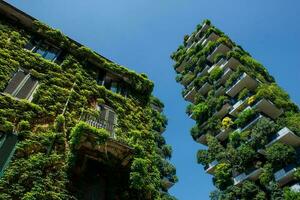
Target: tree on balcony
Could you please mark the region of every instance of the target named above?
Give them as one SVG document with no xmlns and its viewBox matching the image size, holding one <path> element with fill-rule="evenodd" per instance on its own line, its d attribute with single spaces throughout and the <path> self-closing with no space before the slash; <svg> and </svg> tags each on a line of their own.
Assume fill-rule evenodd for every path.
<svg viewBox="0 0 300 200">
<path fill-rule="evenodd" d="M 279 169 L 289 164 L 294 162 L 296 159 L 296 153 L 295 149 L 291 146 L 281 143 L 277 142 L 279 143 L 276 143 L 266 149 L 266 157 L 269 163 L 271 163 L 274 169 Z"/>
</svg>

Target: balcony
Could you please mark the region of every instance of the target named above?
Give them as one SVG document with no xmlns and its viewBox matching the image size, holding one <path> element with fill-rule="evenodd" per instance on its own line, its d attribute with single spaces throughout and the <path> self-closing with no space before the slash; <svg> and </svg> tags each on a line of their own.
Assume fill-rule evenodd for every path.
<svg viewBox="0 0 300 200">
<path fill-rule="evenodd" d="M 249 179 L 250 180 L 256 181 L 259 177 L 259 176 L 263 171 L 263 169 L 261 168 L 255 168 L 250 170 L 248 171 L 250 172 L 246 172 L 239 175 L 233 178 L 234 180 L 234 185 L 238 185 L 242 183 L 244 181 Z"/>
<path fill-rule="evenodd" d="M 292 164 L 290 165 L 289 165 L 278 171 L 274 174 L 275 180 L 277 182 L 279 186 L 283 186 L 288 183 L 294 179 L 294 176 L 293 175 L 297 168 L 296 165 Z"/>
<path fill-rule="evenodd" d="M 225 63 L 220 66 L 221 68 L 225 70 L 229 68 L 233 70 L 236 70 L 238 66 L 239 66 L 243 65 L 236 59 L 232 57 L 230 59 L 225 62 Z"/>
<path fill-rule="evenodd" d="M 216 33 L 212 32 L 208 37 L 204 39 L 203 37 L 203 39 L 205 40 L 201 41 L 202 46 L 205 46 L 208 42 L 212 41 L 216 41 L 219 37 Z"/>
<path fill-rule="evenodd" d="M 225 54 L 230 51 L 230 48 L 223 44 L 219 44 L 215 49 L 207 58 L 207 60 L 209 60 L 212 64 L 214 61 L 214 59 L 216 55 L 221 54 Z"/>
<path fill-rule="evenodd" d="M 162 185 L 167 189 L 169 189 L 174 186 L 175 183 L 166 177 L 165 176 L 162 180 Z"/>
<path fill-rule="evenodd" d="M 216 67 L 220 67 L 225 61 L 224 59 L 220 59 L 218 62 L 211 67 L 209 68 L 208 73 L 212 73 L 210 72 L 213 71 Z"/>
<path fill-rule="evenodd" d="M 238 114 L 244 109 L 245 109 L 245 108 L 248 104 L 247 105 L 248 99 L 247 97 L 246 99 L 242 100 L 240 100 L 233 105 L 232 110 L 228 113 L 231 115 L 237 117 Z"/>
<path fill-rule="evenodd" d="M 289 129 L 287 127 L 283 128 L 274 135 L 272 136 L 271 141 L 265 146 L 268 147 L 277 142 L 279 142 L 296 147 L 300 146 L 300 137 L 295 134 Z"/>
<path fill-rule="evenodd" d="M 194 72 L 188 72 L 188 73 L 184 75 L 180 83 L 185 86 L 187 86 L 194 80 L 195 76 L 193 73 Z"/>
<path fill-rule="evenodd" d="M 195 99 L 195 95 L 197 94 L 197 92 L 195 88 L 194 86 L 184 97 L 185 100 L 190 102 L 193 103 L 195 102 L 194 97 Z"/>
<path fill-rule="evenodd" d="M 275 119 L 280 116 L 283 112 L 283 110 L 282 109 L 278 109 L 271 101 L 264 99 L 262 99 L 256 103 L 253 107 L 259 111 L 260 112 L 262 112 L 273 119 Z"/>
<path fill-rule="evenodd" d="M 199 73 L 197 75 L 197 79 L 199 77 L 203 77 L 204 76 L 209 73 L 208 72 L 208 71 L 210 67 L 209 65 L 206 65 L 204 69 Z M 197 64 L 198 66 L 198 63 Z"/>
<path fill-rule="evenodd" d="M 212 85 L 211 85 L 207 82 L 203 85 L 202 86 L 198 91 L 200 94 L 204 96 L 205 95 L 212 89 Z"/>
<path fill-rule="evenodd" d="M 233 84 L 225 93 L 232 97 L 235 97 L 242 89 L 247 88 L 250 90 L 254 90 L 258 85 L 258 81 L 254 79 L 245 73 L 243 73 Z"/>
<path fill-rule="evenodd" d="M 226 91 L 224 87 L 222 86 L 220 86 L 215 92 L 215 96 L 218 97 L 224 95 Z"/>
<path fill-rule="evenodd" d="M 226 69 L 223 73 L 223 74 L 219 79 L 218 81 L 217 79 L 217 84 L 223 84 L 224 85 L 229 78 L 230 76 L 233 72 L 233 70 L 232 70 L 230 68 Z"/>
<path fill-rule="evenodd" d="M 192 33 L 186 42 L 186 48 L 188 48 L 194 43 L 195 39 L 195 35 L 193 32 L 193 35 Z"/>
<path fill-rule="evenodd" d="M 290 187 L 291 191 L 296 192 L 300 192 L 300 183 L 297 183 L 295 184 Z"/>
<path fill-rule="evenodd" d="M 111 155 L 121 161 L 121 166 L 127 166 L 132 158 L 133 152 L 133 148 L 130 147 L 122 142 L 118 141 L 114 131 L 115 127 L 114 123 L 107 120 L 95 117 L 88 114 L 84 114 L 81 118 L 81 120 L 92 126 L 96 128 L 102 128 L 107 130 L 111 134 L 109 138 L 105 144 L 99 144 L 95 141 L 97 141 L 97 136 L 89 132 L 85 132 L 80 141 L 78 146 L 76 147 L 79 151 L 79 152 L 83 153 L 90 158 L 100 161 L 103 159 L 99 154 Z M 111 114 L 108 118 L 113 118 Z"/>
<path fill-rule="evenodd" d="M 195 37 L 199 39 L 201 34 L 202 33 L 210 28 L 210 25 L 204 24 L 201 28 L 196 34 Z"/>
<path fill-rule="evenodd" d="M 231 105 L 229 103 L 225 103 L 227 104 L 223 105 L 221 109 L 213 114 L 213 116 L 218 116 L 216 117 L 222 118 L 226 115 L 227 115 L 230 109 L 231 109 Z"/>
<path fill-rule="evenodd" d="M 207 144 L 206 135 L 204 134 L 200 136 L 197 140 L 198 143 L 205 145 Z"/>
<path fill-rule="evenodd" d="M 227 139 L 229 135 L 230 132 L 232 132 L 232 129 L 230 128 L 226 129 L 221 129 L 220 133 L 217 134 L 216 137 L 218 140 L 223 141 Z"/>
<path fill-rule="evenodd" d="M 216 166 L 220 163 L 216 160 L 214 160 L 214 161 L 210 163 L 206 166 L 204 168 L 207 174 L 208 173 L 210 174 L 213 175 L 216 168 Z"/>
<path fill-rule="evenodd" d="M 259 120 L 263 118 L 263 115 L 260 115 L 260 114 L 245 126 L 238 130 L 242 131 L 241 132 L 245 131 L 249 129 L 256 124 Z"/>
<path fill-rule="evenodd" d="M 184 58 L 184 59 L 180 64 L 179 66 L 175 68 L 176 72 L 181 73 L 184 71 L 185 67 L 185 66 L 187 63 L 189 59 L 190 58 Z"/>
</svg>

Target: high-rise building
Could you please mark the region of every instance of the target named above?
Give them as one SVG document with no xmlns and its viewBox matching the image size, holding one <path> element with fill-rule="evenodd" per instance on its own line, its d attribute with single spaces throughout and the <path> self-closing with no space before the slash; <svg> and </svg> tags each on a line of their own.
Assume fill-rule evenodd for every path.
<svg viewBox="0 0 300 200">
<path fill-rule="evenodd" d="M 204 165 L 205 171 L 213 176 L 213 182 L 217 189 L 210 194 L 213 199 L 299 199 L 300 184 L 299 186 L 300 175 L 299 171 L 300 157 L 300 116 L 298 107 L 290 99 L 287 93 L 280 88 L 264 66 L 251 57 L 249 53 L 244 50 L 221 31 L 212 25 L 208 19 L 190 35 L 184 36 L 184 43 L 170 57 L 175 61 L 174 68 L 177 73 L 176 81 L 184 86 L 182 95 L 186 101 L 190 102 L 186 110 L 187 114 L 196 121 L 196 125 L 191 129 L 191 135 L 195 141 L 206 146 L 197 153 L 198 163 Z"/>
<path fill-rule="evenodd" d="M 1 0 L 0 5 L 0 186 L 0 199 L 14 200 L 25 199 L 90 199 L 98 200 L 175 199 L 168 194 L 168 190 L 177 180 L 175 167 L 168 160 L 171 156 L 172 150 L 162 135 L 167 125 L 167 120 L 162 112 L 164 105 L 156 98 L 152 96 L 153 84 L 144 74 L 138 74 L 113 62 L 64 35 L 59 31 L 51 28 L 9 4 Z"/>
</svg>

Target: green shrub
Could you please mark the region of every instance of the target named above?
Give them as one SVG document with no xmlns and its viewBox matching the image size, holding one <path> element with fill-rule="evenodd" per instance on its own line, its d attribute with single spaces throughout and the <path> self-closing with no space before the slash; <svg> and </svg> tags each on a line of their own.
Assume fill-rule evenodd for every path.
<svg viewBox="0 0 300 200">
<path fill-rule="evenodd" d="M 204 103 L 200 103 L 196 105 L 193 108 L 193 114 L 197 120 L 198 123 L 200 124 L 204 122 L 204 121 L 208 119 L 208 114 L 209 110 L 208 106 Z"/>
<path fill-rule="evenodd" d="M 57 132 L 63 132 L 61 133 L 65 132 L 65 117 L 62 115 L 58 115 L 55 120 L 55 128 Z"/>
<path fill-rule="evenodd" d="M 221 163 L 216 167 L 214 176 L 213 180 L 214 184 L 218 189 L 223 190 L 224 190 L 229 187 L 233 183 L 232 178 L 231 166 L 229 164 L 223 163 Z"/>
<path fill-rule="evenodd" d="M 71 130 L 70 138 L 71 138 L 70 142 L 73 147 L 76 148 L 79 144 L 84 135 L 91 135 L 96 137 L 96 139 L 95 143 L 97 144 L 101 144 L 105 143 L 108 138 L 109 138 L 110 134 L 107 130 L 93 127 L 86 123 L 81 121 Z"/>
<path fill-rule="evenodd" d="M 217 81 L 222 75 L 224 70 L 218 66 L 214 68 L 210 73 L 209 79 L 213 82 L 213 81 Z"/>
<path fill-rule="evenodd" d="M 284 144 L 280 143 L 276 143 L 266 149 L 266 157 L 269 163 L 270 162 L 274 168 L 279 169 L 289 164 L 294 162 L 296 159 L 296 153 L 295 149 L 291 146 Z"/>
<path fill-rule="evenodd" d="M 240 113 L 239 114 L 237 118 L 234 123 L 236 125 L 239 127 L 243 128 L 245 126 L 254 119 L 254 118 L 257 114 L 256 111 L 250 108 L 248 109 L 247 109 Z"/>
<path fill-rule="evenodd" d="M 30 123 L 28 121 L 24 120 L 23 120 L 21 121 L 20 121 L 18 125 L 18 129 L 20 132 L 23 131 L 29 131 L 30 129 Z"/>
<path fill-rule="evenodd" d="M 238 100 L 241 100 L 248 96 L 250 92 L 247 88 L 244 88 L 238 95 Z"/>
<path fill-rule="evenodd" d="M 197 155 L 197 160 L 198 164 L 200 164 L 204 165 L 204 166 L 209 164 L 211 160 L 209 156 L 209 154 L 207 150 L 198 150 Z"/>
</svg>

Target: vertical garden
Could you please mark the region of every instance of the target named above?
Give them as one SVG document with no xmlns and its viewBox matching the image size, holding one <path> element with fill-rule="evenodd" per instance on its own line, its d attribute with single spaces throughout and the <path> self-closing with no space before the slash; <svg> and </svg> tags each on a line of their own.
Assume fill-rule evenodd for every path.
<svg viewBox="0 0 300 200">
<path fill-rule="evenodd" d="M 177 180 L 175 167 L 169 162 L 173 149 L 167 144 L 162 134 L 167 125 L 167 120 L 162 111 L 164 106 L 159 100 L 152 96 L 153 83 L 143 74 L 138 74 L 114 63 L 65 36 L 59 30 L 54 30 L 18 11 L 13 10 L 23 16 L 20 21 L 15 21 L 6 17 L 8 13 L 1 13 L 0 20 L 0 145 L 6 144 L 10 147 L 9 152 L 3 152 L 7 155 L 1 170 L 0 187 L 0 199 L 82 199 L 76 188 L 82 176 L 81 171 L 77 170 L 81 160 L 94 156 L 98 167 L 108 170 L 108 174 L 101 175 L 107 179 L 111 176 L 117 180 L 110 181 L 105 193 L 105 199 L 176 199 L 168 194 L 168 190 Z M 8 136 L 16 136 L 18 141 L 12 144 L 8 143 Z M 31 21 L 31 25 L 21 23 L 23 18 Z M 117 170 L 119 174 L 112 174 L 110 170 Z M 126 152 L 126 162 L 122 160 Z M 104 121 L 95 121 L 102 118 Z M 109 112 L 105 109 L 109 106 Z M 112 127 L 108 126 L 111 121 Z M 85 150 L 80 149 L 85 146 Z"/>
<path fill-rule="evenodd" d="M 183 85 L 182 97 L 190 103 L 185 112 L 197 122 L 191 129 L 191 135 L 194 140 L 206 146 L 198 151 L 197 156 L 198 163 L 203 165 L 206 172 L 211 174 L 216 190 L 211 193 L 211 199 L 300 199 L 299 191 L 300 137 L 300 115 L 298 106 L 291 101 L 288 94 L 279 87 L 263 65 L 251 57 L 249 53 L 244 50 L 221 31 L 212 25 L 209 20 L 205 20 L 191 35 L 185 35 L 183 44 L 170 57 L 175 61 L 174 68 L 177 73 L 176 81 Z"/>
</svg>

